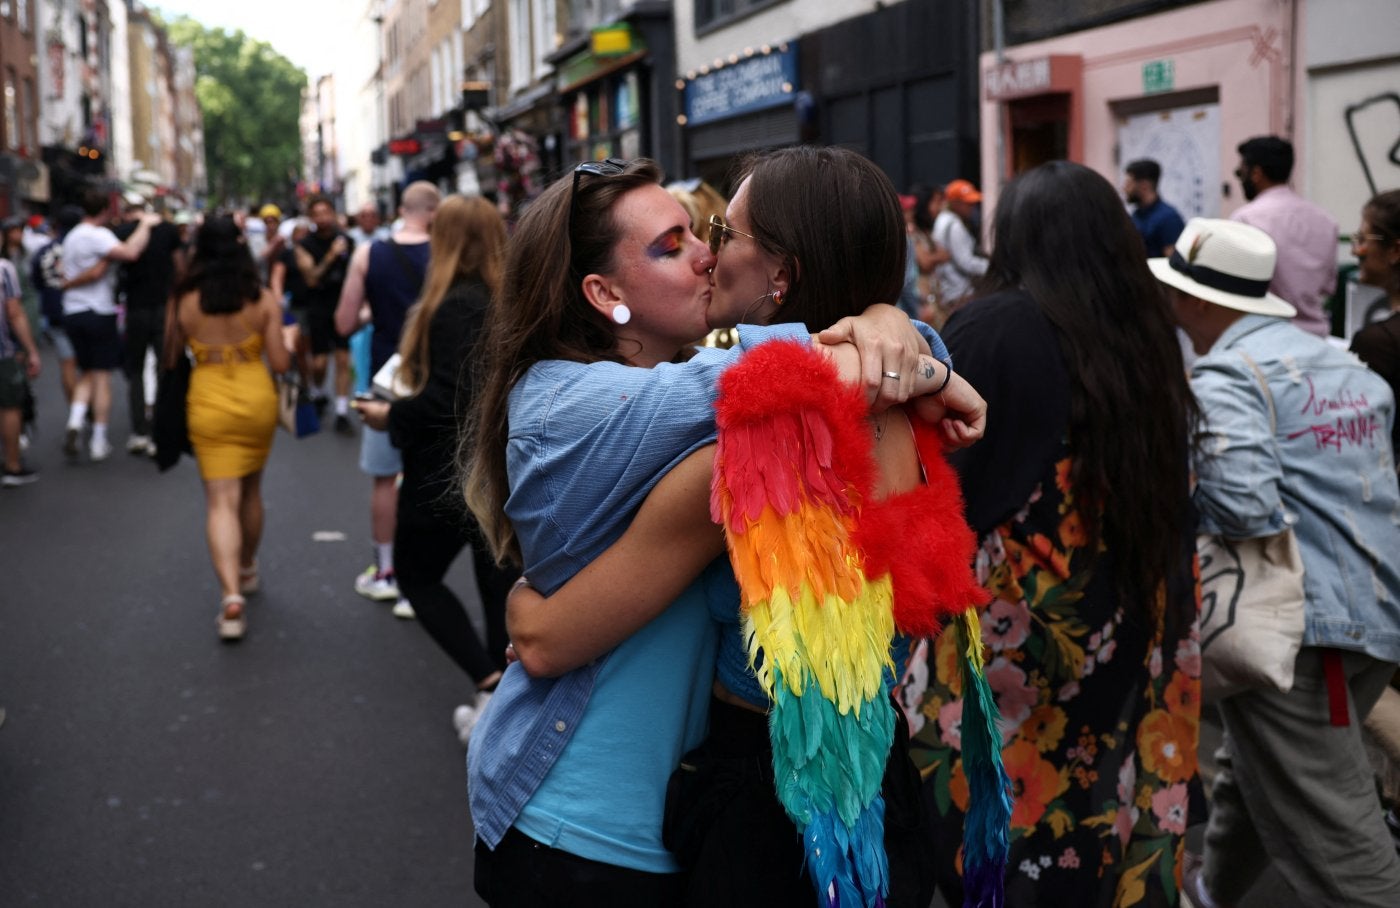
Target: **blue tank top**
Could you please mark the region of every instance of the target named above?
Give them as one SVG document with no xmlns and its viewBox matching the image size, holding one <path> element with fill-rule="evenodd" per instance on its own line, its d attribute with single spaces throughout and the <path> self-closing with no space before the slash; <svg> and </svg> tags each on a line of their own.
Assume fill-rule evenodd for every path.
<svg viewBox="0 0 1400 908">
<path fill-rule="evenodd" d="M 429 242 L 401 245 L 390 240 L 372 242 L 365 282 L 365 293 L 370 305 L 374 330 L 371 342 L 371 373 L 377 372 L 397 349 L 408 310 L 418 300 L 426 273 L 430 255 Z"/>
</svg>

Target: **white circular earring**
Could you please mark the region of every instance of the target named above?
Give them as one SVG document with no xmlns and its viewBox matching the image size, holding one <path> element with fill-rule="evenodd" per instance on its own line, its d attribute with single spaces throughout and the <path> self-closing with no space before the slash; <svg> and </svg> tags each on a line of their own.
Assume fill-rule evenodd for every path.
<svg viewBox="0 0 1400 908">
<path fill-rule="evenodd" d="M 631 315 L 630 309 L 624 304 L 618 304 L 612 308 L 610 315 L 614 322 L 619 325 L 625 325 L 630 321 Z"/>
</svg>

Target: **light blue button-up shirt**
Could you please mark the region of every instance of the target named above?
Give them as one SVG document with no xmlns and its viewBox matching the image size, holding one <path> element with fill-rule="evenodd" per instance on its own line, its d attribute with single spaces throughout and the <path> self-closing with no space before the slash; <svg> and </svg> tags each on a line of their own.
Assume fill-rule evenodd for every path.
<svg viewBox="0 0 1400 908">
<path fill-rule="evenodd" d="M 1400 663 L 1400 494 L 1389 441 L 1396 408 L 1388 385 L 1351 355 L 1281 319 L 1248 314 L 1230 326 L 1192 370 L 1191 384 L 1199 403 L 1203 422 L 1196 453 L 1197 488 L 1195 494 L 1203 531 L 1231 538 L 1255 538 L 1293 527 L 1304 566 L 1306 596 L 1304 645 L 1360 651 L 1384 661 Z M 1271 433 L 1267 401 L 1253 370 L 1241 352 L 1253 359 L 1266 380 L 1274 401 L 1278 429 Z"/>
<path fill-rule="evenodd" d="M 528 578 L 548 596 L 619 538 L 655 484 L 682 459 L 715 439 L 714 404 L 718 376 L 746 350 L 768 339 L 809 337 L 801 324 L 739 328 L 740 343 L 732 350 L 701 349 L 689 362 L 643 369 L 612 363 L 537 362 L 511 391 L 507 467 L 511 491 L 505 508 L 520 541 Z M 494 850 L 566 747 L 584 713 L 597 678 L 609 655 L 557 678 L 531 678 L 518 663 L 509 666 L 473 734 L 468 756 L 469 797 L 475 832 Z M 946 347 L 933 329 L 915 322 L 936 358 L 951 364 Z"/>
</svg>

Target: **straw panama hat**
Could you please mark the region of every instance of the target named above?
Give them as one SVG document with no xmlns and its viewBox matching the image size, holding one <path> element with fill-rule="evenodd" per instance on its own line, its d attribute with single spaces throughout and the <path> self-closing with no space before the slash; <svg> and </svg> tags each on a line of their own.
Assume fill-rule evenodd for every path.
<svg viewBox="0 0 1400 908">
<path fill-rule="evenodd" d="M 1157 279 L 1190 295 L 1214 304 L 1242 312 L 1289 318 L 1297 315 L 1294 307 L 1267 289 L 1273 276 L 1277 254 L 1275 242 L 1263 231 L 1247 224 L 1221 219 L 1192 218 L 1185 226 L 1170 258 L 1150 258 L 1148 266 Z"/>
</svg>

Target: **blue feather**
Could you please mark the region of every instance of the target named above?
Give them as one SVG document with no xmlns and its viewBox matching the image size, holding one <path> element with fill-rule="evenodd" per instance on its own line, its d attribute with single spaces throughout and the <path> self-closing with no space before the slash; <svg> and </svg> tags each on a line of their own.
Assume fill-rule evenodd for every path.
<svg viewBox="0 0 1400 908">
<path fill-rule="evenodd" d="M 998 714 L 993 695 L 984 674 L 965 656 L 962 661 L 964 703 L 961 730 L 963 767 L 969 790 L 969 804 L 964 823 L 963 864 L 964 890 L 964 908 L 1000 908 L 1004 903 L 1004 877 L 1009 847 L 1009 825 L 1012 807 L 1011 785 L 1002 761 Z"/>
</svg>

